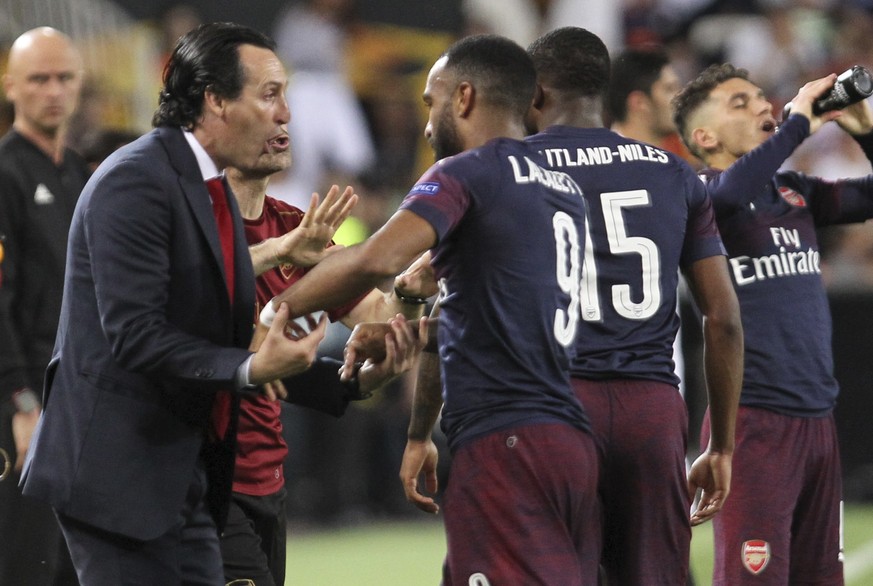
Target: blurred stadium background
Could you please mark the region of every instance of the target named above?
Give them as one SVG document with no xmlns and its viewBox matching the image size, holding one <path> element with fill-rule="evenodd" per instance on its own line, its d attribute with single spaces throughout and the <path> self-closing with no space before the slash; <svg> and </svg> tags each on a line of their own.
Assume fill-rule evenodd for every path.
<svg viewBox="0 0 873 586">
<path fill-rule="evenodd" d="M 291 75 L 293 174 L 275 178 L 270 193 L 299 205 L 299 198 L 333 183 L 352 183 L 363 197 L 338 239 L 347 244 L 363 238 L 387 218 L 409 186 L 433 159 L 421 135 L 426 115 L 419 96 L 430 64 L 454 38 L 472 32 L 491 31 L 506 35 L 525 45 L 544 30 L 571 23 L 598 32 L 612 50 L 648 44 L 664 45 L 684 82 L 709 63 L 729 61 L 748 69 L 779 110 L 805 81 L 858 64 L 873 68 L 873 0 L 432 0 L 412 3 L 401 0 L 210 0 L 188 2 L 125 0 L 0 0 L 0 69 L 11 41 L 24 31 L 39 25 L 51 25 L 71 35 L 85 54 L 87 81 L 69 139 L 71 147 L 105 156 L 98 147 L 108 131 L 147 132 L 157 99 L 163 62 L 178 36 L 200 21 L 231 20 L 252 26 L 274 36 Z M 429 522 L 405 503 L 396 477 L 405 437 L 410 397 L 409 381 L 405 379 L 364 404 L 354 404 L 340 421 L 288 407 L 283 416 L 291 452 L 286 466 L 290 503 L 289 584 L 436 584 L 445 547 L 438 519 Z M 847 508 L 847 584 L 873 584 L 873 554 L 873 462 L 868 439 L 873 410 L 870 388 L 873 375 L 873 229 L 865 225 L 822 232 L 823 268 L 833 308 L 836 373 L 844 390 L 836 411 L 842 448 Z M 798 150 L 789 165 L 828 178 L 870 174 L 870 164 L 842 133 L 821 131 Z M 700 583 L 706 583 L 710 533 L 706 527 L 694 532 L 694 567 Z M 693 430 L 699 421 L 701 391 L 689 377 L 688 391 Z M 333 325 L 325 353 L 339 353 L 348 330 Z M 11 122 L 11 108 L 0 96 L 0 135 Z M 697 439 L 692 435 L 689 452 L 696 453 Z"/>
</svg>

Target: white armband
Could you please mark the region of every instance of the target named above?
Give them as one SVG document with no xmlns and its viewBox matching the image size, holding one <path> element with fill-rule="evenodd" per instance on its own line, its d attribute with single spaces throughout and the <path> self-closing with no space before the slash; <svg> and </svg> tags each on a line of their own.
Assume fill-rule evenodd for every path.
<svg viewBox="0 0 873 586">
<path fill-rule="evenodd" d="M 277 311 L 274 309 L 272 299 L 262 309 L 259 315 L 259 322 L 266 327 L 271 327 Z M 309 325 L 306 315 L 295 318 L 295 319 L 291 321 L 301 328 L 308 334 L 312 329 Z M 309 315 L 317 325 L 324 313 L 323 311 L 317 311 Z"/>
<path fill-rule="evenodd" d="M 273 303 L 271 299 L 262 309 L 259 315 L 259 322 L 267 328 L 271 327 L 274 317 L 275 319 L 276 311 L 273 307 Z"/>
</svg>

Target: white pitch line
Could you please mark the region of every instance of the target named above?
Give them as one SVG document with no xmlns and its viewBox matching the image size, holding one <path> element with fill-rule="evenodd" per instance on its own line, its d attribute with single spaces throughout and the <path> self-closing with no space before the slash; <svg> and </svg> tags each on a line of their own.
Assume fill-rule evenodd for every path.
<svg viewBox="0 0 873 586">
<path fill-rule="evenodd" d="M 850 553 L 845 553 L 844 564 L 844 579 L 847 584 L 859 579 L 873 568 L 873 539 L 861 545 L 861 548 L 854 548 Z"/>
</svg>

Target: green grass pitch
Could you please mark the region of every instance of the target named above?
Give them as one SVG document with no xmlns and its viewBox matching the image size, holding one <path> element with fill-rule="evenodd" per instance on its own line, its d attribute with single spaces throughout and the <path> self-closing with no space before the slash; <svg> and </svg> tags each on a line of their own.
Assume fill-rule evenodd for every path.
<svg viewBox="0 0 873 586">
<path fill-rule="evenodd" d="M 288 552 L 286 585 L 292 586 L 423 586 L 439 584 L 441 564 L 445 551 L 445 543 L 440 517 L 432 518 L 422 514 L 422 519 L 414 522 L 374 523 L 334 530 L 301 530 L 291 525 Z M 873 505 L 846 505 L 845 520 L 846 586 L 873 585 Z M 692 544 L 692 566 L 697 586 L 709 585 L 712 560 L 712 526 L 708 524 L 694 529 Z"/>
</svg>

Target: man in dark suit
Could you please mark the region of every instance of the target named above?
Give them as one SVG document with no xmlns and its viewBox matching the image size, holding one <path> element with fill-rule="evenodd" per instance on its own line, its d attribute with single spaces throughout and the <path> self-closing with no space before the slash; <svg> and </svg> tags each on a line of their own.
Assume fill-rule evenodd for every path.
<svg viewBox="0 0 873 586">
<path fill-rule="evenodd" d="M 254 277 L 239 211 L 219 172 L 227 165 L 246 165 L 287 147 L 288 106 L 284 98 L 287 76 L 270 39 L 246 27 L 226 23 L 203 25 L 181 38 L 167 65 L 154 131 L 116 152 L 98 168 L 79 199 L 70 232 L 62 309 L 55 348 L 45 381 L 43 415 L 35 433 L 22 477 L 24 494 L 47 500 L 55 509 L 83 586 L 132 584 L 223 584 L 216 524 L 221 525 L 230 493 L 239 394 L 309 367 L 324 331 L 324 319 L 308 336 L 294 340 L 284 335 L 288 308 L 281 308 L 266 340 L 256 353 L 249 352 L 254 306 Z M 259 389 L 272 397 L 275 387 L 268 385 Z"/>
</svg>

